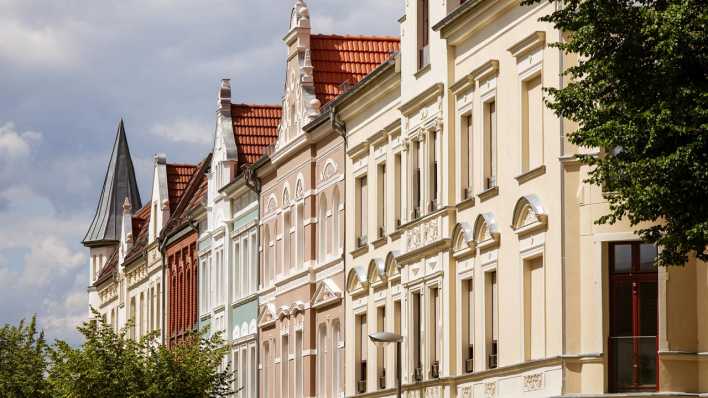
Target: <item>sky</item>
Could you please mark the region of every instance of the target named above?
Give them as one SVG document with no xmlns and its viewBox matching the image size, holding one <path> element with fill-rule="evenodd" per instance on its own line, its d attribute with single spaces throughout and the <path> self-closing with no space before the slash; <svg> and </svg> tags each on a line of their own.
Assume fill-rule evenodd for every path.
<svg viewBox="0 0 708 398">
<path fill-rule="evenodd" d="M 87 318 L 88 250 L 80 244 L 95 210 L 119 119 L 123 117 L 143 201 L 149 200 L 153 154 L 166 153 L 169 162 L 197 162 L 208 153 L 214 130 L 217 93 L 221 78 L 231 78 L 233 102 L 279 104 L 282 94 L 286 49 L 282 39 L 288 28 L 291 0 L 0 0 L 0 324 L 15 324 L 36 314 L 49 339 L 62 339 L 74 344 L 81 342 L 75 327 Z M 404 0 L 308 0 L 313 33 L 366 34 L 398 35 Z"/>
</svg>

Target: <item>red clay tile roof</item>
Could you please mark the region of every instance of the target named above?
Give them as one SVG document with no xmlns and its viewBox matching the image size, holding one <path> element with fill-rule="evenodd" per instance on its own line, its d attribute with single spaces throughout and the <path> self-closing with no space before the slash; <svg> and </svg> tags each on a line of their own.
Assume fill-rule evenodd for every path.
<svg viewBox="0 0 708 398">
<path fill-rule="evenodd" d="M 109 279 L 114 272 L 116 268 L 118 261 L 118 248 L 117 245 L 109 258 L 99 274 L 93 286 L 97 286 Z"/>
<path fill-rule="evenodd" d="M 170 210 L 174 210 L 188 183 L 191 177 L 197 169 L 197 166 L 185 164 L 167 164 L 166 169 Z"/>
<path fill-rule="evenodd" d="M 280 106 L 264 105 L 233 104 L 231 109 L 234 133 L 239 159 L 238 170 L 245 165 L 255 163 L 264 153 L 267 147 L 273 143 L 277 138 L 278 133 L 277 129 L 281 118 L 282 110 Z"/>
<path fill-rule="evenodd" d="M 311 39 L 311 56 L 315 86 L 315 94 L 323 106 L 345 91 L 343 83 L 353 85 L 357 83 L 365 76 L 381 64 L 389 59 L 392 53 L 400 50 L 400 40 L 396 37 L 370 36 L 349 36 L 312 34 Z"/>
<path fill-rule="evenodd" d="M 190 178 L 182 196 L 171 217 L 168 223 L 161 234 L 162 239 L 176 229 L 179 228 L 187 222 L 190 211 L 198 207 L 202 203 L 202 199 L 206 197 L 208 180 L 208 173 L 211 162 L 211 153 L 206 158 L 201 161 Z"/>
</svg>

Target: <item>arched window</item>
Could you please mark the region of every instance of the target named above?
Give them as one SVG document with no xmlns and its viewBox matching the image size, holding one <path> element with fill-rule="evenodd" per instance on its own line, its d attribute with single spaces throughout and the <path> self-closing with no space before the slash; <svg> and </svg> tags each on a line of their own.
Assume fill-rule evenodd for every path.
<svg viewBox="0 0 708 398">
<path fill-rule="evenodd" d="M 339 397 L 341 391 L 343 391 L 341 383 L 342 383 L 342 378 L 343 356 L 340 350 L 339 344 L 341 339 L 339 320 L 335 319 L 332 324 L 332 352 L 333 356 L 332 363 L 332 397 Z"/>
<path fill-rule="evenodd" d="M 264 383 L 263 384 L 263 391 L 265 396 L 270 396 L 270 386 L 271 384 L 269 368 L 270 370 L 270 351 L 269 342 L 265 341 L 263 347 L 263 355 L 262 359 L 263 379 Z"/>
<path fill-rule="evenodd" d="M 297 261 L 296 263 L 299 268 L 302 268 L 304 264 L 305 233 L 304 224 L 304 203 L 300 202 L 297 206 L 296 224 L 297 234 Z"/>
<path fill-rule="evenodd" d="M 281 270 L 282 274 L 287 274 L 290 270 L 292 266 L 293 259 L 291 255 L 292 251 L 291 246 L 293 243 L 290 235 L 292 227 L 292 218 L 290 210 L 288 210 L 283 212 L 283 269 Z"/>
<path fill-rule="evenodd" d="M 265 287 L 269 286 L 270 282 L 270 264 L 271 260 L 270 249 L 270 231 L 268 225 L 264 225 L 263 240 L 262 239 L 263 264 L 261 272 L 263 278 L 262 282 L 262 286 Z"/>
<path fill-rule="evenodd" d="M 319 197 L 318 201 L 319 203 L 319 220 L 318 218 L 319 233 L 318 246 L 320 263 L 324 263 L 327 252 L 327 243 L 326 245 L 327 237 L 327 204 L 326 197 L 323 192 Z"/>
<path fill-rule="evenodd" d="M 339 192 L 336 186 L 332 196 L 332 233 L 331 231 L 333 254 L 339 254 L 342 248 L 340 231 L 339 214 Z"/>
<path fill-rule="evenodd" d="M 317 372 L 318 388 L 318 396 L 324 397 L 326 393 L 327 379 L 327 359 L 328 355 L 327 342 L 327 335 L 326 324 L 322 323 L 318 329 L 318 343 L 317 356 L 318 368 Z"/>
</svg>

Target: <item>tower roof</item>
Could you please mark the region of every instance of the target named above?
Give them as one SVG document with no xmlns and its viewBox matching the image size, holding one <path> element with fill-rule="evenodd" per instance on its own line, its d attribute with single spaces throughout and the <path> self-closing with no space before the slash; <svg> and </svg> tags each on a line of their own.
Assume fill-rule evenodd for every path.
<svg viewBox="0 0 708 398">
<path fill-rule="evenodd" d="M 83 244 L 87 246 L 95 246 L 107 243 L 113 243 L 119 240 L 122 220 L 123 210 L 122 205 L 127 197 L 133 209 L 140 209 L 142 204 L 135 176 L 133 164 L 125 132 L 123 120 L 121 119 L 118 125 L 116 136 L 96 212 L 92 222 L 83 240 Z"/>
</svg>

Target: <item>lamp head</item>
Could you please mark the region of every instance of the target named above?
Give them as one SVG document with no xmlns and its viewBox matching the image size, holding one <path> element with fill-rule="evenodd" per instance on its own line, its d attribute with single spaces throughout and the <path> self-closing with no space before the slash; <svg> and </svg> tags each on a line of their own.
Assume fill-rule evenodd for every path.
<svg viewBox="0 0 708 398">
<path fill-rule="evenodd" d="M 382 345 L 390 343 L 394 343 L 402 341 L 402 336 L 394 333 L 388 332 L 376 332 L 369 334 L 369 337 L 372 342 L 379 345 Z"/>
</svg>

